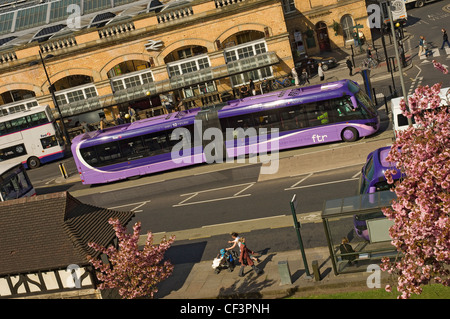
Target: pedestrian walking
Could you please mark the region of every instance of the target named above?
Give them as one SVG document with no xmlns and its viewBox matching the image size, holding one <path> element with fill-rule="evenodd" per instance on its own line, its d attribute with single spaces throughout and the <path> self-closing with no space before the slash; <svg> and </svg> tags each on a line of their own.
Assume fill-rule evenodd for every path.
<svg viewBox="0 0 450 319">
<path fill-rule="evenodd" d="M 240 250 L 241 246 L 241 237 L 237 234 L 239 233 L 234 232 L 230 234 L 232 235 L 233 240 L 227 242 L 230 244 L 234 244 L 233 245 L 225 249 L 227 250 L 231 250 L 237 246 L 238 246 Z M 255 262 L 259 262 L 261 261 L 257 258 L 251 255 L 255 254 L 253 252 L 250 256 L 254 263 Z"/>
<path fill-rule="evenodd" d="M 324 72 L 322 68 L 322 63 L 319 63 L 318 66 L 318 75 L 320 79 L 320 81 L 323 81 L 324 79 Z"/>
<path fill-rule="evenodd" d="M 346 62 L 346 64 L 349 70 L 349 76 L 350 76 L 354 75 L 352 74 L 353 64 L 351 60 L 350 61 L 350 57 L 347 57 Z"/>
<path fill-rule="evenodd" d="M 424 53 L 427 58 L 431 53 L 431 50 L 428 49 L 428 44 L 425 37 L 423 37 L 423 43 Z"/>
<path fill-rule="evenodd" d="M 294 66 L 291 71 L 292 75 L 294 79 L 294 83 L 296 87 L 297 86 L 299 85 L 299 77 L 297 72 Z"/>
<path fill-rule="evenodd" d="M 449 47 L 450 49 L 450 44 L 449 42 L 447 33 L 445 29 L 443 27 L 441 30 L 443 34 L 443 42 L 441 48 L 441 50 L 444 49 L 444 44 L 445 46 L 446 42 Z"/>
<path fill-rule="evenodd" d="M 418 55 L 420 56 L 421 54 L 425 53 L 424 41 L 424 37 L 422 36 L 420 36 L 419 45 L 419 51 Z"/>
<path fill-rule="evenodd" d="M 309 78 L 309 74 L 306 69 L 304 69 L 302 70 L 301 79 L 301 84 L 303 85 L 307 82 L 309 85 L 310 83 Z"/>
<path fill-rule="evenodd" d="M 258 275 L 262 273 L 262 270 L 255 266 L 255 265 L 251 257 L 251 255 L 255 253 L 249 249 L 246 245 L 246 242 L 244 237 L 243 237 L 239 239 L 240 245 L 240 255 L 239 260 L 241 264 L 240 270 L 239 273 L 239 277 L 244 277 L 244 270 L 247 265 L 251 267 L 255 272 Z"/>
<path fill-rule="evenodd" d="M 130 121 L 133 122 L 135 122 L 137 120 L 136 111 L 130 106 L 128 106 L 128 113 L 130 117 Z"/>
</svg>

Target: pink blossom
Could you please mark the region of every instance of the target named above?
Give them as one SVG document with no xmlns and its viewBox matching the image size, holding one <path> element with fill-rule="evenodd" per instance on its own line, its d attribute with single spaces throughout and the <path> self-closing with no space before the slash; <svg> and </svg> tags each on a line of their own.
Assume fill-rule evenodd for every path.
<svg viewBox="0 0 450 319">
<path fill-rule="evenodd" d="M 164 238 L 159 245 L 153 245 L 153 234 L 148 232 L 146 242 L 143 249 L 139 249 L 138 243 L 140 235 L 141 226 L 140 222 L 136 223 L 133 228 L 133 234 L 128 234 L 125 228 L 120 223 L 117 218 L 108 220 L 115 230 L 118 241 L 118 249 L 112 245 L 107 248 L 101 246 L 95 243 L 89 243 L 90 247 L 108 256 L 109 263 L 104 263 L 99 259 L 89 258 L 90 263 L 97 269 L 97 277 L 100 282 L 99 289 L 104 289 L 117 288 L 119 293 L 123 298 L 130 299 L 141 297 L 153 297 L 158 290 L 157 284 L 166 279 L 172 274 L 173 266 L 170 262 L 164 259 L 164 254 L 174 241 L 175 237 L 173 235 L 168 241 Z"/>
<path fill-rule="evenodd" d="M 440 63 L 434 60 L 432 62 L 435 68 L 442 72 L 442 73 L 447 74 L 448 74 L 448 69 L 447 69 Z"/>
<path fill-rule="evenodd" d="M 398 298 L 408 298 L 413 294 L 421 294 L 423 285 L 433 282 L 450 284 L 450 274 L 448 268 L 450 264 L 450 191 L 450 113 L 444 108 L 438 108 L 441 102 L 439 96 L 441 85 L 436 84 L 431 87 L 427 86 L 419 86 L 408 100 L 409 112 L 404 111 L 404 115 L 414 115 L 418 128 L 411 127 L 404 131 L 399 133 L 388 156 L 388 161 L 393 161 L 406 177 L 396 184 L 394 190 L 397 196 L 390 207 L 383 209 L 383 213 L 395 223 L 390 230 L 393 244 L 397 249 L 401 257 L 395 263 L 383 258 L 381 269 L 397 276 L 397 289 L 401 294 Z M 389 183 L 392 183 L 392 171 L 387 171 L 385 175 Z M 391 290 L 390 285 L 387 289 Z"/>
</svg>

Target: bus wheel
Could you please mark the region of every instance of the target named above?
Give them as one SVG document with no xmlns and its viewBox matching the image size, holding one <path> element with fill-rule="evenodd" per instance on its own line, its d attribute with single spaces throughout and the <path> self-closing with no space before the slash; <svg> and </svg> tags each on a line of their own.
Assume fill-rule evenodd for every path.
<svg viewBox="0 0 450 319">
<path fill-rule="evenodd" d="M 417 0 L 415 4 L 415 7 L 420 8 L 424 6 L 424 1 L 422 0 Z"/>
<path fill-rule="evenodd" d="M 30 157 L 27 161 L 27 164 L 30 169 L 38 168 L 40 166 L 40 162 L 39 158 L 32 156 L 34 157 Z"/>
<path fill-rule="evenodd" d="M 348 142 L 353 142 L 357 140 L 358 138 L 358 133 L 356 129 L 349 127 L 351 128 L 345 128 L 342 132 L 341 136 L 342 136 L 343 141 Z"/>
<path fill-rule="evenodd" d="M 134 180 L 138 180 L 137 179 L 141 178 L 141 175 L 134 175 L 136 176 L 131 176 L 126 179 L 132 181 Z"/>
</svg>

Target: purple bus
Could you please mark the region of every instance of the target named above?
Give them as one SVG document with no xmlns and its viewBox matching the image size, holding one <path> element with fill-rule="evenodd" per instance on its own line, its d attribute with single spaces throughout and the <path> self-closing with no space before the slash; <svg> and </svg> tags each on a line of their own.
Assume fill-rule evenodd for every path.
<svg viewBox="0 0 450 319">
<path fill-rule="evenodd" d="M 206 143 L 191 143 L 192 147 L 188 155 L 192 160 L 174 161 L 172 157 L 173 149 L 180 141 L 171 139 L 173 131 L 177 128 L 183 128 L 190 132 L 189 136 L 202 135 L 209 128 L 216 128 L 228 133 L 230 129 L 240 129 L 245 130 L 249 128 L 273 130 L 277 131 L 276 137 L 279 150 L 339 141 L 355 141 L 360 137 L 372 135 L 379 130 L 379 117 L 371 101 L 355 82 L 348 80 L 339 81 L 299 88 L 288 89 L 226 102 L 206 109 L 198 108 L 149 118 L 99 131 L 86 133 L 76 136 L 72 142 L 72 153 L 83 184 L 105 183 L 177 168 L 207 161 L 204 154 Z M 252 143 L 261 144 L 259 139 L 245 138 L 245 147 L 236 142 L 236 136 L 227 134 L 223 148 L 224 156 L 233 157 L 241 151 L 247 154 Z M 200 130 L 196 124 L 202 122 Z M 271 139 L 272 133 L 264 143 Z"/>
<path fill-rule="evenodd" d="M 389 169 L 394 169 L 398 172 L 393 177 L 394 182 L 402 178 L 403 176 L 401 172 L 393 162 L 388 162 L 386 159 L 390 151 L 391 147 L 387 146 L 375 150 L 368 155 L 366 162 L 362 168 L 359 183 L 359 194 L 368 194 L 388 190 L 394 186 L 394 184 L 388 184 L 385 175 L 385 171 Z M 377 212 L 370 214 L 353 215 L 354 223 L 354 228 L 358 236 L 367 240 L 369 240 L 369 235 L 367 227 L 367 219 L 386 218 L 381 210 Z"/>
</svg>

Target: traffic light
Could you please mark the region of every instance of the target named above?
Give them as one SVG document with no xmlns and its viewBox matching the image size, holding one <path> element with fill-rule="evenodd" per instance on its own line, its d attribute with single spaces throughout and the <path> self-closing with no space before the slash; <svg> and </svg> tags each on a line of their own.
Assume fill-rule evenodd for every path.
<svg viewBox="0 0 450 319">
<path fill-rule="evenodd" d="M 407 21 L 403 19 L 402 20 L 398 20 L 394 25 L 395 29 L 402 28 L 406 26 L 406 23 Z"/>
</svg>

